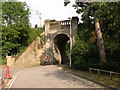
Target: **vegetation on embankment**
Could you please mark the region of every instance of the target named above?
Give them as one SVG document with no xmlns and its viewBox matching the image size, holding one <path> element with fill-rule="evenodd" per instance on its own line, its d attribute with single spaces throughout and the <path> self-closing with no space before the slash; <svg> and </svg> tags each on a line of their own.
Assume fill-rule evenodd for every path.
<svg viewBox="0 0 120 90">
<path fill-rule="evenodd" d="M 120 25 L 120 3 L 116 2 L 116 3 L 105 2 L 97 3 L 86 3 L 82 2 L 73 6 L 77 9 L 77 13 L 81 14 L 82 12 L 82 20 L 83 22 L 78 25 L 78 30 L 75 43 L 72 50 L 72 68 L 80 70 L 83 70 L 88 71 L 89 68 L 96 68 L 110 71 L 119 72 L 120 74 L 120 47 Z M 103 61 L 101 61 L 101 57 L 102 57 L 100 54 L 101 50 L 102 50 L 100 44 L 101 41 L 102 45 L 104 44 L 104 47 L 106 55 L 106 59 Z M 99 34 L 102 35 L 102 38 L 99 38 L 96 28 L 96 18 L 99 22 L 101 31 L 99 31 Z M 104 42 L 102 44 L 102 39 Z"/>
<path fill-rule="evenodd" d="M 119 49 L 120 45 L 120 16 L 119 18 L 120 12 L 120 3 L 92 3 L 85 6 L 84 7 L 84 2 L 81 2 L 79 6 L 77 5 L 73 6 L 77 8 L 77 13 L 83 13 L 82 15 L 82 19 L 83 23 L 80 23 L 78 26 L 78 30 L 75 43 L 72 50 L 72 65 L 71 69 L 63 68 L 67 71 L 76 75 L 101 83 L 111 87 L 119 89 L 120 87 L 120 75 L 116 77 L 114 75 L 111 81 L 110 76 L 101 73 L 99 76 L 97 73 L 88 73 L 89 69 L 89 68 L 93 68 L 105 70 L 112 71 L 120 73 L 120 47 Z M 94 13 L 96 12 L 98 12 L 99 13 L 95 14 L 100 23 L 100 26 L 102 38 L 104 42 L 104 46 L 106 55 L 106 62 L 101 61 L 99 51 L 98 40 L 96 40 L 100 37 L 97 37 L 95 25 L 95 18 Z M 95 12 L 93 11 L 95 10 Z"/>
<path fill-rule="evenodd" d="M 40 36 L 41 38 L 41 43 L 43 43 L 43 40 L 41 34 L 44 30 L 43 28 L 37 28 L 39 27 L 32 28 L 29 21 L 30 13 L 31 13 L 29 8 L 27 4 L 24 2 L 3 2 L 2 5 L 2 12 L 3 10 L 2 17 L 2 41 L 1 39 L 2 46 L 0 46 L 0 50 L 2 55 L 2 61 L 1 59 L 0 64 L 6 64 L 6 56 L 8 55 L 12 56 L 21 55 L 28 46 L 28 45 L 33 42 L 32 41 L 36 39 L 37 36 Z"/>
</svg>

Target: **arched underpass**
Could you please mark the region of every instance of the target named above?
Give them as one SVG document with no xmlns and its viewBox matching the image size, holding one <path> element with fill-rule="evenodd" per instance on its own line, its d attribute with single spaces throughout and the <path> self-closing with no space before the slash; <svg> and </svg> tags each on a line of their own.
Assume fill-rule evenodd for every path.
<svg viewBox="0 0 120 90">
<path fill-rule="evenodd" d="M 54 46 L 56 53 L 60 54 L 60 59 L 62 59 L 58 61 L 61 61 L 61 64 L 65 64 L 68 60 L 68 58 L 66 54 L 66 43 L 70 40 L 68 36 L 65 34 L 59 34 L 55 36 L 54 41 Z M 59 52 L 61 53 L 58 53 Z"/>
</svg>

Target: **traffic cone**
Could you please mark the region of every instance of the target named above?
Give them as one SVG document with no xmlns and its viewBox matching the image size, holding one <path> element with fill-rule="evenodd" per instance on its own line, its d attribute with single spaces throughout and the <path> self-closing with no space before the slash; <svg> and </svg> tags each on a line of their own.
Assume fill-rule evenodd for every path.
<svg viewBox="0 0 120 90">
<path fill-rule="evenodd" d="M 11 79 L 10 75 L 9 66 L 7 66 L 6 69 L 6 75 L 5 79 Z"/>
</svg>

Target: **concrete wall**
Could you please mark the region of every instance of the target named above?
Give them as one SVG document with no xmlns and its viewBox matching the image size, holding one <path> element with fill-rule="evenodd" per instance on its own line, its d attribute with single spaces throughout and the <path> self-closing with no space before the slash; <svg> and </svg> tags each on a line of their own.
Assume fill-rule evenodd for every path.
<svg viewBox="0 0 120 90">
<path fill-rule="evenodd" d="M 16 61 L 15 58 L 11 57 L 12 56 L 7 56 L 7 65 L 12 66 L 28 66 L 33 65 L 40 64 L 40 58 L 44 53 L 44 48 L 45 47 L 41 48 L 40 39 L 40 37 L 37 37 L 36 40 L 34 40 L 22 54 Z"/>
</svg>

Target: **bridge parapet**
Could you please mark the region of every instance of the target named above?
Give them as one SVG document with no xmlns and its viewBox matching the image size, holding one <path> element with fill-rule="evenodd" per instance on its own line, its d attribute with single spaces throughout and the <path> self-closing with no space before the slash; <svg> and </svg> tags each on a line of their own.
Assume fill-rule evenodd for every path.
<svg viewBox="0 0 120 90">
<path fill-rule="evenodd" d="M 64 27 L 64 31 L 69 30 L 70 22 L 70 20 L 65 20 L 63 21 L 58 21 L 50 22 L 50 31 L 53 30 L 61 31 L 62 29 L 62 32 Z"/>
<path fill-rule="evenodd" d="M 50 24 L 51 26 L 56 25 L 70 25 L 70 20 L 66 20 L 62 21 L 58 21 L 50 22 Z"/>
</svg>

